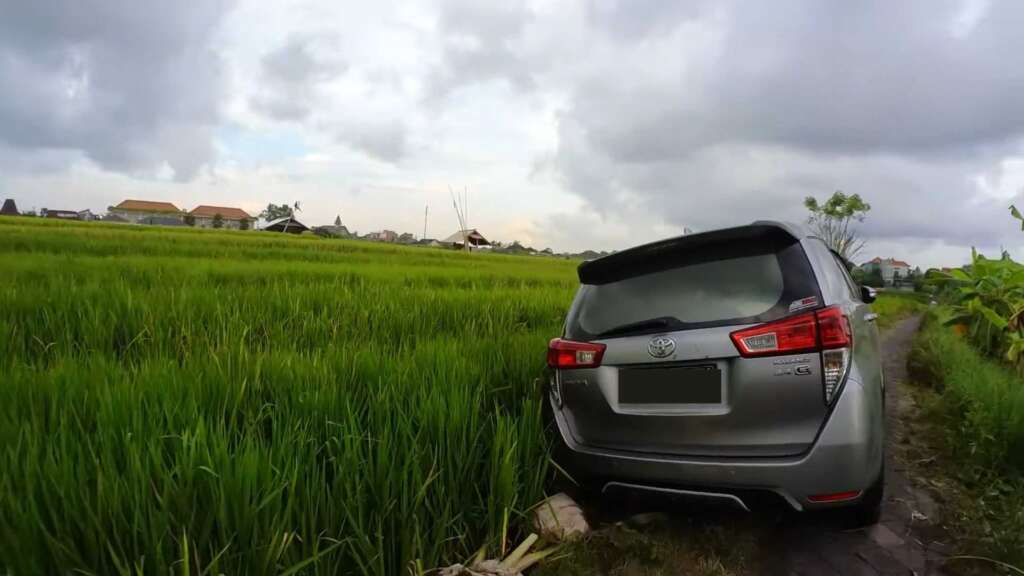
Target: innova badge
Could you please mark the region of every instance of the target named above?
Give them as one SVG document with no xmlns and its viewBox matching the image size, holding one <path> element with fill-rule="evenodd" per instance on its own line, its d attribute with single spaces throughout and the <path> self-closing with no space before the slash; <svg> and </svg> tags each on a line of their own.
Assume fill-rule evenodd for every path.
<svg viewBox="0 0 1024 576">
<path fill-rule="evenodd" d="M 650 355 L 655 358 L 666 358 L 670 356 L 675 352 L 676 344 L 673 339 L 666 336 L 657 336 L 652 338 L 648 345 L 648 350 Z"/>
</svg>

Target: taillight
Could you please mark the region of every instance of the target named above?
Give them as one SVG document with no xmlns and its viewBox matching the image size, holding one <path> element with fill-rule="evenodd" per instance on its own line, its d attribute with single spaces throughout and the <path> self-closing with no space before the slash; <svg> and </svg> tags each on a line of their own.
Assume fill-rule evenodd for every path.
<svg viewBox="0 0 1024 576">
<path fill-rule="evenodd" d="M 812 312 L 734 332 L 730 335 L 740 354 L 746 357 L 785 354 L 817 350 L 817 333 L 815 316 Z"/>
<path fill-rule="evenodd" d="M 826 404 L 831 404 L 848 371 L 852 346 L 852 333 L 848 319 L 841 309 L 834 306 L 733 332 L 730 335 L 738 351 L 745 357 L 769 356 L 821 351 L 824 395 Z"/>
<path fill-rule="evenodd" d="M 556 338 L 550 341 L 547 356 L 547 363 L 550 368 L 559 369 L 591 368 L 600 366 L 603 355 L 606 348 L 605 344 L 578 342 Z"/>
<path fill-rule="evenodd" d="M 822 361 L 824 394 L 826 404 L 831 404 L 849 369 L 852 340 L 852 335 L 849 321 L 839 308 L 831 307 L 817 312 L 823 350 L 821 355 Z"/>
</svg>

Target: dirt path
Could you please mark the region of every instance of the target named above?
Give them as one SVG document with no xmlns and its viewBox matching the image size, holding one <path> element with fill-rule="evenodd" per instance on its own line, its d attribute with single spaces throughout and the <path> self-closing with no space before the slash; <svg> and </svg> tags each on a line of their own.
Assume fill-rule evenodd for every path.
<svg viewBox="0 0 1024 576">
<path fill-rule="evenodd" d="M 940 569 L 943 547 L 930 527 L 936 522 L 938 511 L 936 504 L 927 494 L 912 487 L 905 474 L 905 467 L 900 464 L 900 446 L 906 434 L 901 417 L 908 412 L 910 401 L 904 389 L 907 381 L 907 357 L 919 320 L 913 317 L 897 324 L 883 334 L 883 352 L 887 391 L 888 455 L 886 469 L 886 492 L 881 523 L 868 529 L 847 531 L 820 522 L 796 519 L 781 524 L 770 538 L 762 542 L 763 574 L 836 575 L 942 574 Z"/>
</svg>

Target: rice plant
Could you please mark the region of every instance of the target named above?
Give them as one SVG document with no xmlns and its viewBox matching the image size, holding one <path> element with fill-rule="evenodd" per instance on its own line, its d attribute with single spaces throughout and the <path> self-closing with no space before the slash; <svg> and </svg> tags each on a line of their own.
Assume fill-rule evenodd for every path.
<svg viewBox="0 0 1024 576">
<path fill-rule="evenodd" d="M 404 574 L 415 564 L 428 567 L 465 559 L 482 545 L 497 546 L 508 517 L 514 530 L 525 510 L 539 499 L 548 470 L 541 432 L 539 392 L 533 382 L 543 368 L 546 339 L 557 333 L 575 286 L 574 263 L 563 260 L 478 254 L 247 232 L 188 230 L 0 218 L 0 503 L 0 572 L 114 574 Z"/>
</svg>

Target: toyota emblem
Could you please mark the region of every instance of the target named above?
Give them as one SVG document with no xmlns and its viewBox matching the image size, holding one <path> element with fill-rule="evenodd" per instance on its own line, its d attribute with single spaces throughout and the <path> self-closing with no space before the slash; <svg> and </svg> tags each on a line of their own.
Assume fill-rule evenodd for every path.
<svg viewBox="0 0 1024 576">
<path fill-rule="evenodd" d="M 666 336 L 656 336 L 649 341 L 648 350 L 651 356 L 655 358 L 666 358 L 670 356 L 674 353 L 676 345 L 674 340 Z"/>
</svg>

